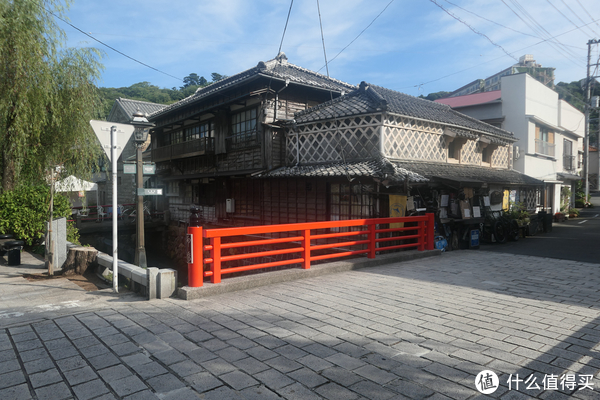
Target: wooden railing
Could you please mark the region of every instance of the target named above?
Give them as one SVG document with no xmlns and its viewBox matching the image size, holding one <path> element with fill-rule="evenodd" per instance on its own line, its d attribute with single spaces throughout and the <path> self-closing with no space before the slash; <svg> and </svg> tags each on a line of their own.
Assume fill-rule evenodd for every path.
<svg viewBox="0 0 600 400">
<path fill-rule="evenodd" d="M 421 216 L 319 222 L 227 228 L 205 230 L 201 227 L 188 227 L 188 287 L 201 287 L 205 277 L 209 277 L 212 283 L 220 283 L 222 275 L 294 264 L 298 264 L 304 269 L 309 269 L 313 261 L 325 260 L 350 256 L 365 255 L 369 258 L 375 258 L 378 252 L 391 250 L 415 248 L 421 251 L 434 249 L 434 213 Z M 289 257 L 283 260 L 268 262 L 247 261 L 253 259 L 261 259 L 276 256 Z M 233 266 L 224 266 L 228 262 L 247 262 L 247 265 Z M 272 249 L 255 251 L 250 248 L 267 247 Z M 231 249 L 233 254 L 225 255 L 223 251 Z M 209 257 L 204 257 L 204 251 L 209 252 Z M 204 240 L 211 242 L 205 245 Z"/>
<path fill-rule="evenodd" d="M 162 161 L 186 157 L 206 154 L 214 152 L 214 138 L 207 137 L 198 139 L 160 147 L 152 150 L 152 161 Z"/>
</svg>

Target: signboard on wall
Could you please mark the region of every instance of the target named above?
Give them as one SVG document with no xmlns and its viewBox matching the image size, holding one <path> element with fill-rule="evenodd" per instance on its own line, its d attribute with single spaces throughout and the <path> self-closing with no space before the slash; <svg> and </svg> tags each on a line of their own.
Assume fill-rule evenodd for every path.
<svg viewBox="0 0 600 400">
<path fill-rule="evenodd" d="M 403 217 L 406 215 L 407 197 L 406 195 L 389 195 L 389 205 L 390 209 L 389 213 L 390 217 Z M 395 224 L 390 224 L 390 228 L 394 229 L 395 228 L 401 228 L 405 225 L 402 223 L 393 223 Z"/>
</svg>

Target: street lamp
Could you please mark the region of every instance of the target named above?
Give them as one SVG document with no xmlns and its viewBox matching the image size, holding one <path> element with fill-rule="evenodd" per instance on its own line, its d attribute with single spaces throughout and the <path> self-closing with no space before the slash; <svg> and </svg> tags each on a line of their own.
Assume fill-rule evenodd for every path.
<svg viewBox="0 0 600 400">
<path fill-rule="evenodd" d="M 134 264 L 146 269 L 147 264 L 145 248 L 144 225 L 143 194 L 143 170 L 142 147 L 148 137 L 149 130 L 154 124 L 149 122 L 139 109 L 133 115 L 131 123 L 135 127 L 133 135 L 135 143 L 137 148 L 136 161 L 137 166 L 136 171 L 137 200 L 136 215 L 136 246 Z"/>
</svg>

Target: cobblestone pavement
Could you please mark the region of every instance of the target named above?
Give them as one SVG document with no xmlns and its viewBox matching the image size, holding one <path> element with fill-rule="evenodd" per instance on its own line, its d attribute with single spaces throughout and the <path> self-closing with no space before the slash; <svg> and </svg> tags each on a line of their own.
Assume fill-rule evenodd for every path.
<svg viewBox="0 0 600 400">
<path fill-rule="evenodd" d="M 40 312 L 33 303 L 0 308 L 0 399 L 115 399 L 320 399 L 461 399 L 488 398 L 475 389 L 475 378 L 483 369 L 497 373 L 501 386 L 488 397 L 506 399 L 536 398 L 547 399 L 577 398 L 582 399 L 600 398 L 598 345 L 600 341 L 600 265 L 524 256 L 475 251 L 459 251 L 435 257 L 275 285 L 191 301 L 173 299 L 148 302 L 135 297 L 96 293 L 71 308 L 59 306 Z"/>
</svg>

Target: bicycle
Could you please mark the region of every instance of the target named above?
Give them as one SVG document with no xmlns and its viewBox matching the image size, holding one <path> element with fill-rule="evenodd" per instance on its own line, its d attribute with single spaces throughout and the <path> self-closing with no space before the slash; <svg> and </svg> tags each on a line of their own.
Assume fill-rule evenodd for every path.
<svg viewBox="0 0 600 400">
<path fill-rule="evenodd" d="M 520 230 L 518 222 L 514 219 L 510 218 L 504 211 L 493 211 L 486 207 L 485 210 L 485 222 L 480 224 L 482 239 L 492 243 L 492 235 L 496 242 L 501 243 L 507 242 L 508 240 L 515 241 L 519 240 L 520 234 Z"/>
<path fill-rule="evenodd" d="M 143 212 L 144 218 L 145 220 L 153 218 L 152 217 L 152 215 L 147 203 L 148 202 L 144 202 L 143 207 Z M 128 223 L 129 222 L 133 223 L 136 221 L 137 213 L 137 208 L 133 208 L 127 216 Z"/>
</svg>

